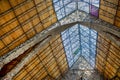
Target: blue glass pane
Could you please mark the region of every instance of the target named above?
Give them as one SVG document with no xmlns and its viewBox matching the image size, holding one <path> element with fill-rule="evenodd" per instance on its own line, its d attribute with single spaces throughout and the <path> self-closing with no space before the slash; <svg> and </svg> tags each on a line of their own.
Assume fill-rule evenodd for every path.
<svg viewBox="0 0 120 80">
<path fill-rule="evenodd" d="M 56 3 L 55 4 L 55 10 L 58 11 L 61 7 L 60 3 L 58 2 Z"/>
<path fill-rule="evenodd" d="M 64 5 L 65 5 L 71 2 L 73 0 L 63 0 Z"/>
<path fill-rule="evenodd" d="M 89 4 L 84 2 L 78 2 L 78 9 L 86 12 L 89 13 Z"/>
<path fill-rule="evenodd" d="M 63 17 L 60 10 L 57 12 L 57 18 L 60 19 Z"/>
<path fill-rule="evenodd" d="M 53 0 L 53 2 L 57 2 L 59 0 Z"/>
<path fill-rule="evenodd" d="M 89 1 L 91 0 L 84 0 L 82 1 L 90 3 Z"/>
<path fill-rule="evenodd" d="M 76 10 L 76 3 L 73 1 L 72 0 L 58 0 L 58 1 L 55 1 L 53 0 L 53 3 L 54 3 L 54 8 L 55 8 L 55 11 L 57 15 L 57 17 L 59 21 L 59 20 L 72 13 L 72 12 Z M 60 15 L 60 14 L 62 14 Z M 63 15 L 61 16 L 61 15 Z"/>
<path fill-rule="evenodd" d="M 61 13 L 63 17 L 65 17 L 65 13 L 63 12 L 65 12 L 64 8 L 61 8 Z"/>
<path fill-rule="evenodd" d="M 67 15 L 74 11 L 76 9 L 76 5 L 75 2 L 73 2 L 65 6 L 65 10 L 66 14 Z"/>
<path fill-rule="evenodd" d="M 97 6 L 95 7 L 99 7 L 99 1 L 101 0 L 91 0 L 92 5 Z"/>
</svg>

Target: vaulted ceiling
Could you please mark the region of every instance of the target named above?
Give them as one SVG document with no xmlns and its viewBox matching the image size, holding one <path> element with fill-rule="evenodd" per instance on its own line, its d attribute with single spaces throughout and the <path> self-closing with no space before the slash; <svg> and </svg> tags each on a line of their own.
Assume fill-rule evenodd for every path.
<svg viewBox="0 0 120 80">
<path fill-rule="evenodd" d="M 84 57 L 84 58 L 89 64 L 93 68 L 97 69 L 105 78 L 110 79 L 116 79 L 120 78 L 120 8 L 120 1 L 118 0 L 61 0 L 16 0 L 18 1 L 12 0 L 1 0 L 0 3 L 0 66 L 1 72 L 0 70 L 0 75 L 2 79 L 34 79 L 43 80 L 48 79 L 46 80 L 60 79 L 64 78 L 64 74 L 73 66 L 80 57 Z"/>
</svg>

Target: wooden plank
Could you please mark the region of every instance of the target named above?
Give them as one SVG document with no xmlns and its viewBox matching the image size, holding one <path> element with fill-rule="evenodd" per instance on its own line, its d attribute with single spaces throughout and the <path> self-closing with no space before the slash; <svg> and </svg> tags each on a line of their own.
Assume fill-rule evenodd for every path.
<svg viewBox="0 0 120 80">
<path fill-rule="evenodd" d="M 56 62 L 54 62 L 51 66 L 47 67 L 47 69 L 49 73 L 57 66 Z"/>
<path fill-rule="evenodd" d="M 49 6 L 49 14 L 51 15 L 55 14 L 54 9 L 53 11 L 53 6 Z"/>
<path fill-rule="evenodd" d="M 55 50 L 56 52 L 56 47 L 58 47 L 59 46 L 57 40 L 52 43 L 51 44 L 52 50 Z"/>
<path fill-rule="evenodd" d="M 120 27 L 120 18 L 118 17 L 116 17 L 115 20 L 115 26 Z"/>
<path fill-rule="evenodd" d="M 37 74 L 41 68 L 40 69 L 37 65 L 33 70 L 30 71 L 30 73 L 32 77 L 36 75 L 34 74 Z"/>
<path fill-rule="evenodd" d="M 6 22 L 6 24 L 1 27 L 4 27 L 0 29 L 0 36 L 1 36 L 15 28 L 19 25 L 16 19 L 13 19 L 15 20 L 11 22 L 10 20 L 10 23 L 7 24 Z"/>
<path fill-rule="evenodd" d="M 9 3 L 8 0 L 0 0 L 0 13 L 2 13 L 6 11 L 11 8 Z"/>
<path fill-rule="evenodd" d="M 62 55 L 64 54 L 59 52 L 60 53 L 56 53 L 58 52 L 54 53 L 55 57 L 58 58 Z"/>
<path fill-rule="evenodd" d="M 50 53 L 46 58 L 42 60 L 43 62 L 43 64 L 47 65 L 45 64 L 49 63 L 49 61 L 53 59 L 54 63 L 55 62 L 52 54 Z"/>
<path fill-rule="evenodd" d="M 13 39 L 14 40 L 21 36 L 23 34 L 23 30 L 20 28 L 18 28 L 18 29 L 11 33 L 10 35 Z"/>
<path fill-rule="evenodd" d="M 9 45 L 9 49 L 12 50 L 16 47 L 18 46 L 27 40 L 27 37 L 24 35 L 22 35 L 22 36 L 15 40 Z"/>
<path fill-rule="evenodd" d="M 32 75 L 31 77 L 29 74 L 23 78 L 26 78 L 22 80 L 28 80 L 32 79 Z"/>
<path fill-rule="evenodd" d="M 5 46 L 1 40 L 0 41 L 0 50 L 5 47 Z"/>
<path fill-rule="evenodd" d="M 114 20 L 114 17 L 116 17 L 112 14 L 104 10 L 100 9 L 99 12 L 99 18 L 103 20 L 112 24 L 113 24 Z"/>
<path fill-rule="evenodd" d="M 116 5 L 117 5 L 119 0 L 104 0 L 110 2 Z"/>
<path fill-rule="evenodd" d="M 30 23 L 25 24 L 22 28 L 23 28 L 24 32 L 26 32 L 32 28 L 32 26 L 33 28 L 32 23 L 28 22 Z"/>
<path fill-rule="evenodd" d="M 38 12 L 40 13 L 46 9 L 47 8 L 45 4 L 44 3 L 43 1 L 42 3 L 38 4 L 37 7 Z"/>
<path fill-rule="evenodd" d="M 27 76 L 27 72 L 23 69 L 18 73 L 20 74 L 17 74 L 14 78 L 13 76 L 13 80 L 19 80 L 17 79 L 21 80 L 26 74 Z"/>
<path fill-rule="evenodd" d="M 6 37 L 2 39 L 5 44 L 7 45 L 11 43 L 11 42 L 15 40 L 9 35 L 7 36 Z"/>
<path fill-rule="evenodd" d="M 112 24 L 114 23 L 114 19 L 115 18 L 111 19 L 102 15 L 99 15 L 99 18 L 103 20 Z M 107 13 L 106 15 L 108 15 Z M 111 16 L 112 16 L 112 15 L 111 14 Z"/>
<path fill-rule="evenodd" d="M 55 42 L 57 38 L 56 36 L 50 40 L 50 44 L 51 43 Z M 54 44 L 55 44 L 56 43 L 54 43 Z"/>
<path fill-rule="evenodd" d="M 8 21 L 14 18 L 15 18 L 15 16 L 13 12 L 14 11 L 11 11 L 5 15 L 1 16 L 0 19 L 0 23 L 1 21 L 0 25 L 4 24 Z"/>
<path fill-rule="evenodd" d="M 42 74 L 47 73 L 44 68 L 41 68 L 39 72 L 34 76 L 32 77 L 38 79 L 38 76 L 39 78 Z"/>
<path fill-rule="evenodd" d="M 104 61 L 106 61 L 105 58 L 101 57 L 103 56 L 98 56 L 97 54 L 97 59 L 98 61 L 97 62 L 102 66 L 104 66 L 106 62 Z"/>
<path fill-rule="evenodd" d="M 112 64 L 107 62 L 106 65 L 106 70 L 111 73 L 115 73 L 113 74 L 114 76 L 117 71 L 117 69 L 116 69 L 111 65 Z"/>
<path fill-rule="evenodd" d="M 113 53 L 108 54 L 110 55 L 109 58 L 114 61 L 114 63 L 118 65 L 119 67 L 120 65 L 120 58 L 116 57 Z M 118 54 L 118 56 L 119 56 L 119 55 Z"/>
<path fill-rule="evenodd" d="M 113 53 L 115 53 L 120 54 L 119 52 L 120 52 L 119 48 L 115 47 L 111 45 L 110 47 L 110 51 Z M 117 56 L 117 55 L 116 54 L 116 56 Z"/>
<path fill-rule="evenodd" d="M 103 67 L 99 64 L 97 64 L 96 67 L 100 73 L 103 73 L 104 71 L 104 67 Z"/>
<path fill-rule="evenodd" d="M 15 0 L 10 0 L 10 2 L 13 7 L 25 1 L 26 0 L 21 0 L 13 1 Z"/>
<path fill-rule="evenodd" d="M 118 76 L 119 78 L 120 76 L 120 69 L 117 74 Z"/>
<path fill-rule="evenodd" d="M 32 69 L 36 66 L 37 68 L 36 64 L 37 66 L 39 64 L 39 68 L 38 69 L 40 68 L 41 70 L 42 65 L 40 64 L 39 63 L 41 62 L 37 59 L 35 60 L 33 61 L 35 62 L 31 62 L 33 63 L 26 66 L 26 70 L 29 72 L 31 72 Z"/>
<path fill-rule="evenodd" d="M 61 60 L 63 61 L 59 62 L 60 68 L 62 71 L 62 68 L 66 68 L 67 66 L 67 61 L 65 60 Z"/>
<path fill-rule="evenodd" d="M 41 60 L 42 60 L 47 56 L 49 55 L 49 52 L 41 52 L 43 53 L 39 53 L 41 54 L 39 55 Z"/>
<path fill-rule="evenodd" d="M 26 2 L 25 4 L 15 9 L 16 16 L 17 15 L 19 15 L 26 12 L 27 10 L 33 7 L 33 3 L 31 2 Z M 31 6 L 28 6 L 29 5 Z"/>
<path fill-rule="evenodd" d="M 39 33 L 40 32 L 44 29 L 41 23 L 39 23 L 36 27 L 35 25 L 35 30 Z"/>
<path fill-rule="evenodd" d="M 108 78 L 108 80 L 113 77 L 109 72 L 105 71 L 104 76 Z"/>
<path fill-rule="evenodd" d="M 57 69 L 57 71 L 51 75 L 55 78 L 56 78 L 57 75 L 60 75 L 60 73 Z"/>
<path fill-rule="evenodd" d="M 66 65 L 65 65 L 61 68 L 61 72 L 64 73 L 68 70 L 68 66 Z"/>
<path fill-rule="evenodd" d="M 35 36 L 36 33 L 35 33 L 34 29 L 29 30 L 27 33 L 26 33 L 28 37 L 29 38 L 33 38 L 31 37 Z"/>
<path fill-rule="evenodd" d="M 115 69 L 119 68 L 119 66 L 120 62 L 117 62 L 113 60 L 115 59 L 107 58 L 107 60 L 110 64 L 114 64 L 112 65 Z"/>
<path fill-rule="evenodd" d="M 119 18 L 120 16 L 120 5 L 117 10 L 117 14 L 116 14 Z"/>
<path fill-rule="evenodd" d="M 99 51 L 98 52 L 103 54 L 103 56 L 106 55 L 107 51 L 108 53 L 108 47 L 105 46 L 101 44 L 97 44 L 99 45 L 97 46 L 99 49 Z"/>
<path fill-rule="evenodd" d="M 101 4 L 100 8 L 103 10 L 104 10 L 114 15 L 116 14 L 116 9 L 111 8 L 103 5 Z M 117 5 L 116 6 L 117 8 Z"/>
<path fill-rule="evenodd" d="M 103 61 L 107 56 L 108 55 L 102 52 L 104 51 L 99 51 L 99 54 L 97 54 L 97 57 Z"/>
<path fill-rule="evenodd" d="M 57 72 L 55 71 L 59 72 L 60 75 L 60 71 L 57 65 L 52 71 L 50 74 L 53 75 L 55 73 Z"/>
<path fill-rule="evenodd" d="M 37 4 L 44 1 L 45 0 L 34 0 L 35 2 L 35 4 Z"/>
<path fill-rule="evenodd" d="M 37 15 L 36 18 L 34 18 L 31 22 L 32 25 L 34 26 L 38 24 L 39 22 L 40 24 L 40 21 Z"/>
<path fill-rule="evenodd" d="M 43 78 L 48 74 L 45 72 L 40 76 L 39 75 L 38 80 L 42 80 L 42 78 Z"/>
<path fill-rule="evenodd" d="M 25 15 L 18 16 L 20 17 L 18 18 L 21 23 L 22 23 L 29 19 L 33 16 L 35 16 L 35 14 L 37 14 L 36 10 L 34 9 L 29 12 L 30 13 L 25 13 Z"/>
<path fill-rule="evenodd" d="M 47 28 L 52 24 L 51 21 L 47 21 L 49 22 L 44 23 L 44 25 L 43 25 L 45 29 Z"/>
<path fill-rule="evenodd" d="M 52 21 L 52 23 L 58 22 L 57 21 L 56 15 L 53 14 L 52 16 L 55 17 L 51 19 Z"/>
<path fill-rule="evenodd" d="M 24 67 L 32 65 L 35 61 L 37 59 L 38 59 L 36 55 L 34 55 L 25 65 Z"/>
<path fill-rule="evenodd" d="M 54 58 L 50 60 L 47 64 L 43 63 L 43 64 L 47 66 L 47 67 L 52 65 L 54 62 L 55 64 L 55 62 Z"/>
<path fill-rule="evenodd" d="M 65 59 L 65 55 L 63 54 L 60 58 L 59 56 L 58 62 L 60 62 Z"/>
<path fill-rule="evenodd" d="M 111 45 L 115 47 L 116 49 L 120 51 L 120 47 L 114 43 L 112 41 Z"/>
<path fill-rule="evenodd" d="M 43 14 L 40 15 L 41 20 L 43 20 L 48 17 L 49 17 L 49 13 L 47 11 L 43 11 Z"/>
<path fill-rule="evenodd" d="M 6 46 L 5 48 L 1 49 L 0 52 L 0 56 L 2 56 L 10 51 Z"/>
<path fill-rule="evenodd" d="M 52 1 L 50 0 L 46 0 L 47 5 L 46 3 L 47 7 L 48 7 L 52 5 Z"/>
</svg>

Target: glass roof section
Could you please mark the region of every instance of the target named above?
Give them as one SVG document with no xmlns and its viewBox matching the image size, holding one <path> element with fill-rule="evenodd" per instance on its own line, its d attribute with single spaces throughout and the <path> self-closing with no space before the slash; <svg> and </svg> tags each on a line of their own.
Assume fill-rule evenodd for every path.
<svg viewBox="0 0 120 80">
<path fill-rule="evenodd" d="M 80 56 L 83 56 L 94 69 L 95 63 L 96 47 L 97 32 L 93 30 L 79 24 L 76 25 L 66 30 L 61 33 L 64 47 L 66 52 L 67 59 L 68 61 L 69 67 L 73 67 L 72 66 L 77 60 Z"/>
<path fill-rule="evenodd" d="M 68 15 L 76 10 L 76 2 L 72 0 L 53 0 L 54 4 L 54 6 L 57 16 L 58 20 L 59 20 Z"/>
<path fill-rule="evenodd" d="M 59 20 L 72 13 L 76 10 L 81 10 L 91 14 L 92 15 L 96 16 L 97 18 L 98 16 L 98 12 L 99 4 L 99 0 L 53 0 L 54 6 L 57 16 L 58 20 Z"/>
<path fill-rule="evenodd" d="M 61 33 L 62 38 L 64 47 L 65 49 L 68 62 L 69 67 L 73 67 L 72 66 L 77 60 L 80 56 L 83 56 L 94 69 L 95 63 L 96 47 L 97 32 L 96 31 L 79 24 L 76 25 L 66 30 Z M 100 0 L 53 0 L 54 7 L 57 17 L 59 21 L 64 18 L 71 14 L 77 10 L 79 11 L 83 11 L 92 15 L 98 17 L 99 1 Z"/>
</svg>

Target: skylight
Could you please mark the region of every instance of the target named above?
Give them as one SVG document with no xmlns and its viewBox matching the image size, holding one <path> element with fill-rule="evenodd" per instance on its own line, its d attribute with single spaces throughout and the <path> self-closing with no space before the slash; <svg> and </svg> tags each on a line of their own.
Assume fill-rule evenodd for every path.
<svg viewBox="0 0 120 80">
<path fill-rule="evenodd" d="M 77 60 L 80 56 L 83 56 L 94 69 L 95 63 L 96 47 L 97 32 L 96 31 L 89 28 L 85 26 L 78 24 L 62 32 L 61 34 L 63 42 L 64 48 L 65 49 L 68 62 L 69 67 L 73 67 L 72 66 Z M 92 15 L 98 17 L 99 0 L 53 0 L 54 6 L 58 20 L 60 20 L 71 14 L 77 10 L 79 11 L 83 11 Z"/>
<path fill-rule="evenodd" d="M 53 0 L 54 6 L 58 19 L 59 20 L 70 14 L 76 10 L 81 10 L 91 14 L 92 15 L 96 16 L 97 18 L 98 14 L 99 2 L 99 0 Z"/>
<path fill-rule="evenodd" d="M 70 68 L 72 66 L 80 56 L 83 56 L 93 68 L 95 65 L 95 60 L 96 50 L 96 46 L 97 32 L 84 26 L 78 24 L 66 30 L 61 33 L 64 47 L 65 49 L 68 62 Z"/>
</svg>

